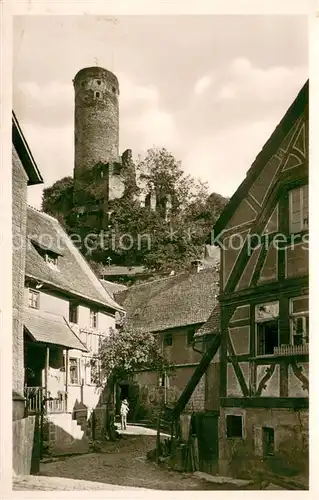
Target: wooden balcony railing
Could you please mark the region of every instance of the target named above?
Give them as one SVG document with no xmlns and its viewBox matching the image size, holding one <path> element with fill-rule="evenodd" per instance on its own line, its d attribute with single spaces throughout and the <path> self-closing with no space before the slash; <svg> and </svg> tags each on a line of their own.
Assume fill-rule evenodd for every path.
<svg viewBox="0 0 319 500">
<path fill-rule="evenodd" d="M 309 353 L 309 344 L 294 345 L 290 345 L 288 344 L 286 345 L 282 345 L 274 348 L 274 355 L 286 356 L 299 355 L 308 355 Z"/>
<path fill-rule="evenodd" d="M 42 409 L 43 400 L 44 394 L 44 389 L 41 387 L 25 387 L 24 395 L 26 399 L 26 406 L 28 411 L 32 413 L 40 413 Z"/>
<path fill-rule="evenodd" d="M 65 392 L 60 392 L 58 397 L 52 397 L 49 391 L 46 398 L 45 395 L 45 389 L 42 387 L 25 387 L 25 392 L 26 404 L 28 412 L 33 413 L 40 413 L 42 410 L 42 406 L 44 403 L 44 408 L 47 413 L 62 413 L 66 412 L 67 405 L 66 404 L 66 397 L 67 397 Z"/>
<path fill-rule="evenodd" d="M 48 395 L 46 402 L 46 407 L 47 413 L 65 413 L 66 411 L 66 393 L 62 392 L 61 392 L 58 397 L 52 398 L 54 397 L 50 397 L 50 392 Z"/>
</svg>

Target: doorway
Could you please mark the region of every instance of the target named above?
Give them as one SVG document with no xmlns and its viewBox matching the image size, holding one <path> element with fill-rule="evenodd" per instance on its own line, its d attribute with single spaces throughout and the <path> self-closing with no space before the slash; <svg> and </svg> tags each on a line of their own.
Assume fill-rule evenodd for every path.
<svg viewBox="0 0 319 500">
<path fill-rule="evenodd" d="M 195 414 L 195 430 L 198 441 L 199 470 L 210 474 L 217 473 L 219 452 L 219 435 L 218 430 L 219 412 L 204 412 Z"/>
</svg>

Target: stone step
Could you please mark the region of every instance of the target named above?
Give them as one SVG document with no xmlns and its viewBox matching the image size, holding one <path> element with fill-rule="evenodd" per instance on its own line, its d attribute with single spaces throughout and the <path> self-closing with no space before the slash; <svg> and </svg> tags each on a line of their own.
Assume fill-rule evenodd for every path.
<svg viewBox="0 0 319 500">
<path fill-rule="evenodd" d="M 50 442 L 52 453 L 54 456 L 66 454 L 70 454 L 87 453 L 89 450 L 89 441 L 81 427 L 77 422 L 78 421 L 72 419 L 72 415 L 68 412 L 63 414 L 49 414 L 48 418 L 50 425 Z"/>
</svg>

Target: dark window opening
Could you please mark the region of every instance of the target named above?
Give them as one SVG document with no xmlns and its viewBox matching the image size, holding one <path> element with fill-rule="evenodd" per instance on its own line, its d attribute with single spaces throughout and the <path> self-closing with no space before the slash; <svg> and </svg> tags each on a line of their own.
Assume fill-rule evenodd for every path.
<svg viewBox="0 0 319 500">
<path fill-rule="evenodd" d="M 242 416 L 236 415 L 227 415 L 226 417 L 226 421 L 227 437 L 229 438 L 233 438 L 237 437 L 242 438 L 243 430 Z"/>
<path fill-rule="evenodd" d="M 189 331 L 188 329 L 187 336 L 187 343 L 188 345 L 192 345 L 194 342 L 195 329 L 190 329 Z"/>
<path fill-rule="evenodd" d="M 45 259 L 47 263 L 53 265 L 53 266 L 57 266 L 58 264 L 58 259 L 57 255 L 52 252 L 47 252 L 45 255 Z"/>
<path fill-rule="evenodd" d="M 309 311 L 308 296 L 291 299 L 291 327 L 292 345 L 301 345 L 309 343 Z"/>
<path fill-rule="evenodd" d="M 113 93 L 116 93 L 116 89 L 117 88 L 113 87 L 112 88 Z"/>
<path fill-rule="evenodd" d="M 76 324 L 78 323 L 78 305 L 71 302 L 69 304 L 69 321 Z"/>
<path fill-rule="evenodd" d="M 164 346 L 172 346 L 173 339 L 172 338 L 172 334 L 166 334 L 164 337 Z"/>
<path fill-rule="evenodd" d="M 95 95 L 96 98 L 100 98 L 100 92 L 96 92 Z"/>
<path fill-rule="evenodd" d="M 101 80 L 97 80 L 97 84 L 100 85 L 101 85 Z"/>
<path fill-rule="evenodd" d="M 279 335 L 278 320 L 271 320 L 257 324 L 257 355 L 266 355 L 273 354 L 275 347 L 278 347 L 278 339 Z"/>
<path fill-rule="evenodd" d="M 97 328 L 98 318 L 98 314 L 96 310 L 91 310 L 90 313 L 90 327 L 93 328 Z"/>
<path fill-rule="evenodd" d="M 264 427 L 262 428 L 263 438 L 263 455 L 266 456 L 273 456 L 274 454 L 274 428 Z"/>
</svg>

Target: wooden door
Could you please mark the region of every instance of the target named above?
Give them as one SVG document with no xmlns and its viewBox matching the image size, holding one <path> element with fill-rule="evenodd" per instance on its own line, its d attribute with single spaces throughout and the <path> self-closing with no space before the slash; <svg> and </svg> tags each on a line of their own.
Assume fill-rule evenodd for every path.
<svg viewBox="0 0 319 500">
<path fill-rule="evenodd" d="M 196 414 L 195 424 L 198 443 L 199 469 L 204 472 L 212 473 L 217 465 L 219 453 L 218 432 L 218 422 L 219 416 L 217 412 L 205 412 Z"/>
</svg>

